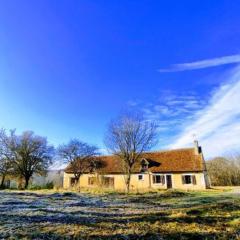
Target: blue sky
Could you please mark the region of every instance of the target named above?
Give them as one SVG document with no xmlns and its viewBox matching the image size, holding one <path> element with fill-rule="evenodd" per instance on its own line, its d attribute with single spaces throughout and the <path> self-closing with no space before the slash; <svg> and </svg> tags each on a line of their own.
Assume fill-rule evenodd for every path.
<svg viewBox="0 0 240 240">
<path fill-rule="evenodd" d="M 235 151 L 240 148 L 240 105 L 240 70 L 238 66 L 240 59 L 240 6 L 239 1 L 85 1 L 12 1 L 0 2 L 0 126 L 9 129 L 16 128 L 18 132 L 30 129 L 41 135 L 47 136 L 49 141 L 55 145 L 65 142 L 71 138 L 76 137 L 104 148 L 103 139 L 108 121 L 125 108 L 140 109 L 145 113 L 147 118 L 157 120 L 160 126 L 159 149 L 191 146 L 194 133 L 204 148 L 206 157 L 210 157 Z"/>
</svg>

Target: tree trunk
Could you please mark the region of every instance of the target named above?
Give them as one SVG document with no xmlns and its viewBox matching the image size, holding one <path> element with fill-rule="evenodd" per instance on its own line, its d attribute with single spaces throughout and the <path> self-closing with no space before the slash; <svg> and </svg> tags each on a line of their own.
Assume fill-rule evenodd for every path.
<svg viewBox="0 0 240 240">
<path fill-rule="evenodd" d="M 127 189 L 127 193 L 129 193 L 130 189 L 130 183 L 131 177 L 131 173 L 129 173 L 127 174 L 126 185 Z"/>
<path fill-rule="evenodd" d="M 27 189 L 29 184 L 30 177 L 26 176 L 28 177 L 25 177 L 25 184 L 24 189 Z"/>
<path fill-rule="evenodd" d="M 80 181 L 80 177 L 78 177 L 76 181 L 77 181 L 76 184 L 78 192 L 82 191 L 81 190 Z"/>
<path fill-rule="evenodd" d="M 75 190 L 80 192 L 80 178 L 79 174 L 74 174 L 75 181 L 74 184 L 74 188 Z"/>
<path fill-rule="evenodd" d="M 5 175 L 2 175 L 2 178 L 0 188 L 4 188 Z"/>
</svg>

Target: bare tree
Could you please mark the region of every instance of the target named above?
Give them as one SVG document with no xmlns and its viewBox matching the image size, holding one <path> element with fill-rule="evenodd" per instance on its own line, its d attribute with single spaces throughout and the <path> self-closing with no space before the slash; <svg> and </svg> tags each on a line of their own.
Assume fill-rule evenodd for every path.
<svg viewBox="0 0 240 240">
<path fill-rule="evenodd" d="M 0 188 L 3 188 L 4 186 L 5 179 L 7 175 L 11 174 L 12 169 L 13 157 L 12 153 L 11 152 L 8 147 L 8 137 L 4 129 L 1 129 L 0 132 L 0 171 L 1 181 Z"/>
<path fill-rule="evenodd" d="M 39 136 L 35 135 L 34 133 L 30 131 L 24 132 L 20 135 L 16 135 L 14 131 L 12 131 L 9 137 L 8 144 L 8 148 L 11 152 L 13 156 L 13 162 L 14 174 L 17 175 L 25 180 L 25 184 L 24 188 L 26 189 L 29 185 L 29 181 L 34 174 L 45 175 L 47 170 L 49 166 L 52 162 L 53 153 L 54 151 L 53 147 L 48 145 L 46 138 Z"/>
<path fill-rule="evenodd" d="M 97 166 L 96 157 L 96 156 L 100 154 L 98 153 L 98 149 L 96 146 L 90 145 L 77 139 L 74 139 L 69 141 L 69 143 L 62 145 L 59 146 L 58 151 L 59 156 L 63 158 L 64 162 L 69 164 L 74 175 L 75 181 L 75 185 L 79 184 L 79 189 L 80 187 L 80 178 L 83 173 L 88 172 L 92 170 Z"/>
<path fill-rule="evenodd" d="M 119 116 L 116 120 L 112 120 L 109 125 L 105 139 L 105 144 L 109 151 L 113 154 L 119 157 L 123 164 L 123 168 L 127 177 L 125 179 L 127 191 L 128 193 L 130 189 L 130 183 L 134 165 L 140 160 L 142 154 L 146 151 L 150 150 L 157 142 L 157 127 L 156 123 L 150 121 L 146 121 L 141 114 L 135 114 L 127 113 Z"/>
</svg>

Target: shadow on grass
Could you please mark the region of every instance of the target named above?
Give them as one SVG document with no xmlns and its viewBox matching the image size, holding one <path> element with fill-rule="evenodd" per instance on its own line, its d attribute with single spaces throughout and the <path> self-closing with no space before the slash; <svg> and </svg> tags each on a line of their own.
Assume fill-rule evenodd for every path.
<svg viewBox="0 0 240 240">
<path fill-rule="evenodd" d="M 61 234 L 53 233 L 54 232 L 48 233 L 34 232 L 33 233 L 21 234 L 11 235 L 13 234 L 4 234 L 0 235 L 0 237 L 4 239 L 8 238 L 19 239 L 32 239 L 47 240 L 76 239 L 86 239 L 90 240 L 94 239 L 103 240 L 138 240 L 136 239 L 143 240 L 176 240 L 183 239 L 206 240 L 215 239 L 213 240 L 222 239 L 220 240 L 227 239 L 238 239 L 238 233 L 230 234 L 232 233 L 193 233 L 179 232 L 167 233 L 165 232 L 156 234 L 152 233 L 148 233 L 143 235 L 133 234 L 112 234 L 100 236 L 101 235 L 91 235 L 75 234 L 63 236 Z"/>
<path fill-rule="evenodd" d="M 175 217 L 171 217 L 171 212 L 160 212 L 148 214 L 142 214 L 120 213 L 105 212 L 85 211 L 79 211 L 68 213 L 56 210 L 42 209 L 37 209 L 37 212 L 42 212 L 43 214 L 38 214 L 29 216 L 27 215 L 17 215 L 6 213 L 8 214 L 2 213 L 0 217 L 0 221 L 20 222 L 25 224 L 46 223 L 46 222 L 54 224 L 78 224 L 82 225 L 91 226 L 98 223 L 112 223 L 116 224 L 135 223 L 139 224 L 144 223 L 151 225 L 158 221 L 159 224 L 174 223 L 179 223 L 188 224 L 195 223 L 202 224 L 208 226 L 221 223 L 225 223 L 233 220 L 237 217 L 235 215 L 227 216 L 202 216 L 202 210 L 190 210 L 186 213 L 187 215 Z"/>
<path fill-rule="evenodd" d="M 138 240 L 136 239 L 143 240 L 169 240 L 176 239 L 174 240 L 185 239 L 202 240 L 206 240 L 229 239 L 237 239 L 237 234 L 234 234 L 235 236 L 234 238 L 233 234 L 226 233 L 195 233 L 177 232 L 175 233 L 160 233 L 158 234 L 150 233 L 143 235 L 132 234 L 128 235 L 123 235 L 117 234 L 117 235 L 97 236 L 89 236 L 88 239 L 95 239 L 108 240 L 106 239 L 115 240 Z"/>
</svg>

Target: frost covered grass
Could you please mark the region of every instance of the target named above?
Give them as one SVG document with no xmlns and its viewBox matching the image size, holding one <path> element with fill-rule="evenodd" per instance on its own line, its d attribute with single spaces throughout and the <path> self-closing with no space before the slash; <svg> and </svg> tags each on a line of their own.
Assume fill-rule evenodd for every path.
<svg viewBox="0 0 240 240">
<path fill-rule="evenodd" d="M 134 193 L 126 195 L 112 192 L 95 194 L 88 192 L 83 193 L 65 192 L 56 192 L 49 190 L 45 191 L 0 191 L 0 239 L 240 239 L 240 196 L 239 191 L 227 191 L 217 190 L 213 191 L 193 192 L 167 191 L 147 193 Z"/>
</svg>

